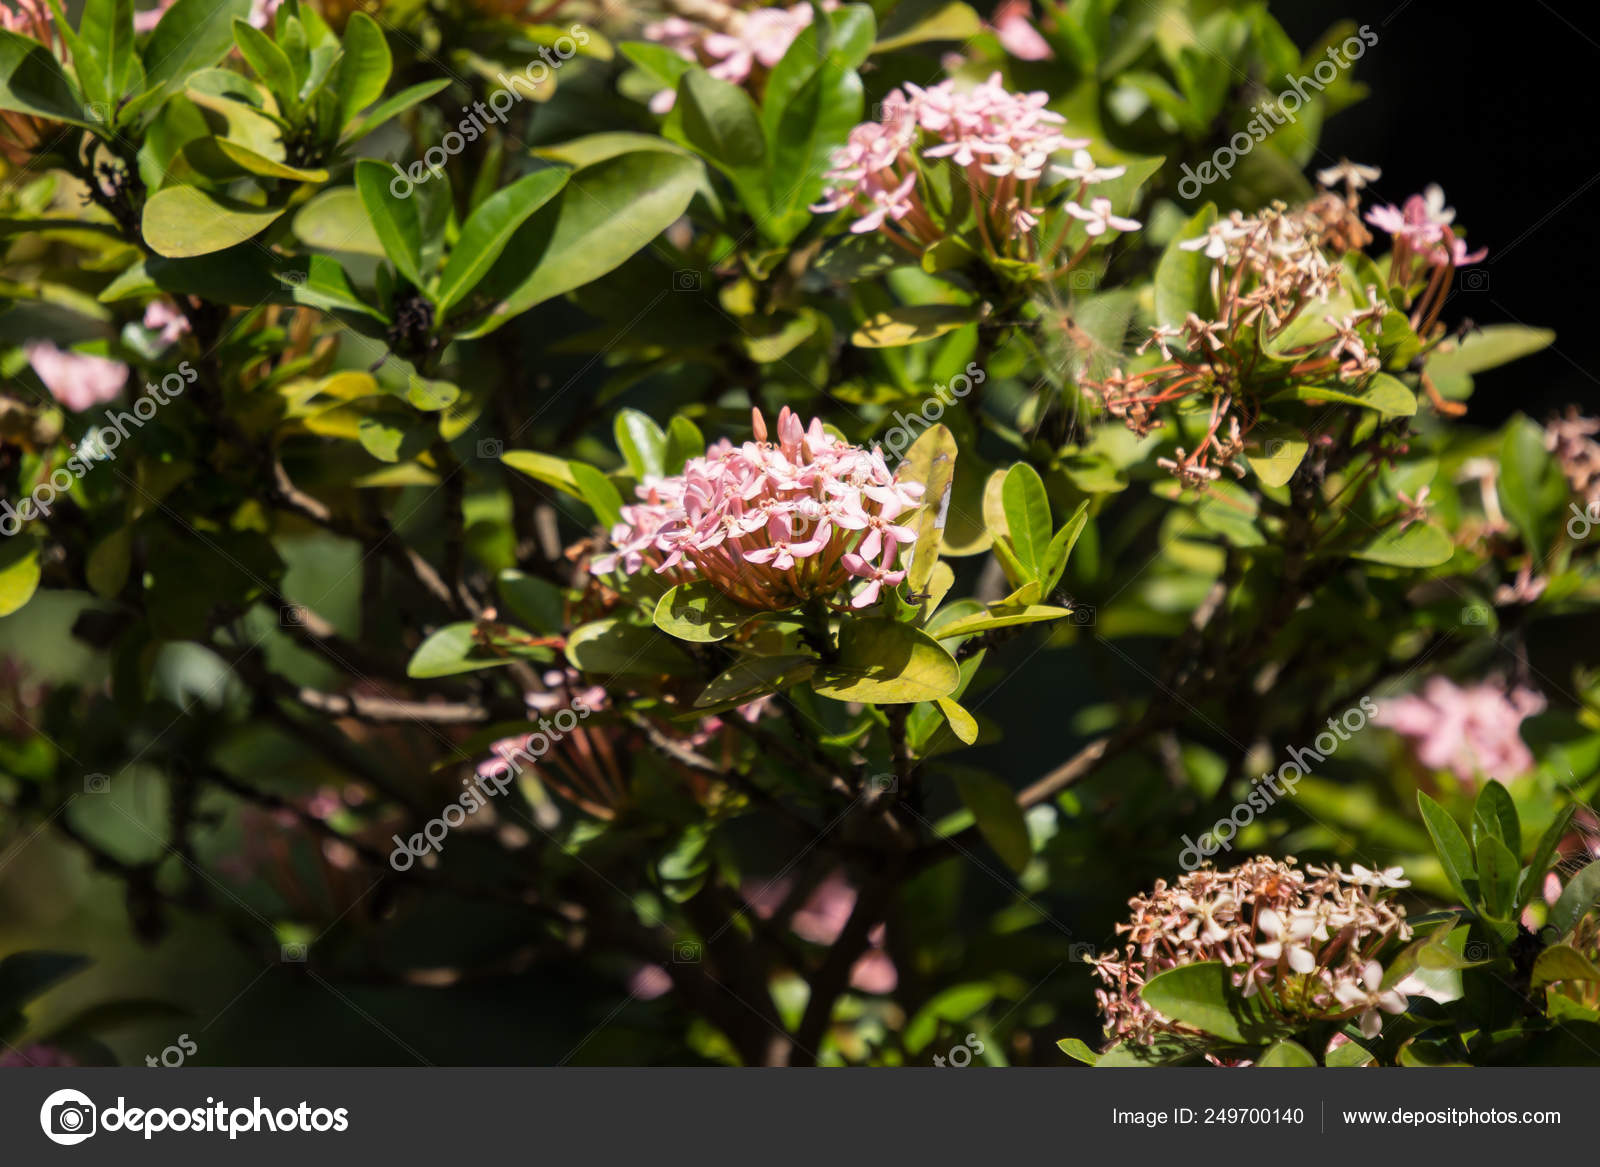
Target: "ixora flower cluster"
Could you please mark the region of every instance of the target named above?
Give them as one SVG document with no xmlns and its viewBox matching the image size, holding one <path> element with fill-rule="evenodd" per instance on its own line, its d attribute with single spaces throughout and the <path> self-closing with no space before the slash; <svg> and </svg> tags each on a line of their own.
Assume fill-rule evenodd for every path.
<svg viewBox="0 0 1600 1167">
<path fill-rule="evenodd" d="M 730 8 L 717 13 L 722 25 L 713 28 L 675 15 L 644 26 L 645 39 L 663 44 L 685 60 L 705 66 L 712 77 L 734 84 L 745 85 L 754 75 L 774 68 L 803 31 L 811 25 L 815 13 L 810 3 L 800 3 L 787 8 L 767 7 L 746 11 Z M 662 115 L 674 108 L 676 92 L 665 88 L 654 95 L 649 105 L 652 111 Z M 824 10 L 836 7 L 835 3 L 824 3 Z"/>
<path fill-rule="evenodd" d="M 1449 225 L 1455 217 L 1437 186 L 1407 200 L 1403 208 L 1384 206 L 1369 210 L 1365 221 L 1395 236 L 1385 288 L 1371 284 L 1351 298 L 1340 297 L 1351 275 L 1341 257 L 1364 248 L 1373 239 L 1362 220 L 1359 191 L 1380 175 L 1376 169 L 1346 162 L 1318 173 L 1324 189 L 1309 202 L 1294 209 L 1278 202 L 1250 217 L 1236 210 L 1177 247 L 1211 258 L 1210 289 L 1217 313 L 1208 320 L 1191 311 L 1181 325 L 1158 325 L 1137 352 L 1157 349 L 1162 363 L 1084 383 L 1109 412 L 1141 437 L 1164 424 L 1157 410 L 1196 394 L 1212 399 L 1208 427 L 1196 447 L 1157 461 L 1188 487 L 1201 489 L 1227 470 L 1242 478 L 1245 472 L 1237 459 L 1258 416 L 1258 401 L 1295 384 L 1335 383 L 1350 394 L 1381 372 L 1379 345 L 1388 315 L 1397 303 L 1409 309 L 1409 326 L 1425 344 L 1442 334 L 1437 319 L 1456 268 L 1483 259 L 1484 251 L 1470 253 Z"/>
<path fill-rule="evenodd" d="M 1174 886 L 1159 879 L 1151 893 L 1130 898 L 1131 920 L 1116 927 L 1127 939 L 1123 949 L 1090 962 L 1106 988 L 1095 990 L 1108 1039 L 1148 1045 L 1160 1034 L 1198 1035 L 1198 1031 L 1166 1018 L 1144 1002 L 1139 991 L 1155 975 L 1183 965 L 1216 961 L 1230 968 L 1233 985 L 1248 997 L 1259 996 L 1273 1013 L 1288 1022 L 1335 1021 L 1359 1016 L 1362 1033 L 1373 1037 L 1382 1029 L 1380 1012 L 1401 1013 L 1407 1005 L 1397 986 L 1384 989 L 1377 954 L 1393 941 L 1404 942 L 1412 936 L 1402 908 L 1383 898 L 1390 890 L 1409 886 L 1398 867 L 1375 872 L 1357 865 L 1347 874 L 1339 866 L 1298 868 L 1295 858 L 1256 857 L 1233 869 L 1219 872 L 1207 866 L 1180 878 Z"/>
<path fill-rule="evenodd" d="M 1411 741 L 1417 762 L 1432 770 L 1450 769 L 1462 783 L 1473 783 L 1481 776 L 1503 782 L 1531 771 L 1536 761 L 1520 735 L 1520 723 L 1546 709 L 1546 698 L 1535 690 L 1521 686 L 1508 689 L 1502 682 L 1490 680 L 1460 688 L 1444 676 L 1431 677 L 1420 692 L 1382 701 L 1373 722 L 1391 729 Z"/>
<path fill-rule="evenodd" d="M 828 434 L 816 417 L 807 427 L 785 406 L 778 417 L 777 442 L 769 442 L 766 423 L 759 409 L 753 410 L 754 440 L 737 446 L 725 439 L 709 447 L 705 456 L 690 459 L 680 474 L 642 482 L 635 491 L 641 502 L 623 507 L 621 520 L 609 534 L 614 551 L 594 559 L 591 569 L 596 575 L 618 570 L 630 575 L 646 565 L 679 583 L 703 578 L 741 605 L 759 610 L 787 610 L 815 599 L 826 601 L 858 579 L 868 582 L 848 606 L 861 609 L 876 602 L 883 587 L 899 585 L 906 573 L 895 566 L 900 549 L 916 540 L 915 530 L 898 521 L 922 502 L 922 484 L 899 481 L 877 448 L 868 451 Z"/>
<path fill-rule="evenodd" d="M 1048 93 L 1014 94 L 1003 88 L 998 72 L 982 84 L 963 91 L 951 79 L 927 89 L 909 84 L 886 95 L 880 121 L 859 124 L 833 158 L 822 200 L 811 209 L 821 212 L 849 209 L 859 215 L 850 227 L 855 234 L 879 231 L 896 244 L 917 254 L 951 234 L 939 221 L 951 212 L 949 192 L 941 195 L 931 183 L 928 162 L 947 158 L 964 178 L 984 248 L 992 256 L 1051 262 L 1054 255 L 1040 256 L 1033 232 L 1044 209 L 1034 203 L 1036 194 L 1065 180 L 1076 180 L 1076 189 L 1064 206 L 1068 214 L 1085 222 L 1090 241 L 1109 230 L 1132 231 L 1141 224 L 1115 214 L 1109 199 L 1095 197 L 1086 208 L 1078 203 L 1089 186 L 1123 175 L 1123 167 L 1098 167 L 1085 148 L 1089 140 L 1065 137 L 1060 130 L 1066 118 L 1045 108 Z M 1070 165 L 1054 157 L 1073 150 Z M 1072 257 L 1061 270 L 1068 270 L 1082 255 Z"/>
</svg>

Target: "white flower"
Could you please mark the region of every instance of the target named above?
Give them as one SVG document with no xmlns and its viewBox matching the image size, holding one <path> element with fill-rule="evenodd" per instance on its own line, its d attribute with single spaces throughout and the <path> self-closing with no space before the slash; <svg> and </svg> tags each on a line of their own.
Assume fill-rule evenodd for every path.
<svg viewBox="0 0 1600 1167">
<path fill-rule="evenodd" d="M 1211 225 L 1203 235 L 1178 243 L 1179 249 L 1193 251 L 1203 250 L 1206 256 L 1213 259 L 1221 259 L 1227 257 L 1229 244 L 1249 233 L 1248 229 L 1230 220 L 1224 220 Z"/>
<path fill-rule="evenodd" d="M 1349 881 L 1376 888 L 1405 888 L 1410 886 L 1410 881 L 1404 878 L 1403 867 L 1395 866 L 1376 871 L 1369 869 L 1359 864 L 1352 864 L 1352 873 Z"/>
<path fill-rule="evenodd" d="M 1088 151 L 1080 149 L 1074 152 L 1071 166 L 1058 165 L 1055 169 L 1059 177 L 1080 181 L 1086 184 L 1094 184 L 1122 176 L 1126 170 L 1124 166 L 1104 167 L 1097 167 Z"/>
<path fill-rule="evenodd" d="M 1370 183 L 1381 177 L 1381 172 L 1378 168 L 1355 163 L 1342 158 L 1335 166 L 1318 171 L 1317 176 L 1319 182 L 1324 186 L 1331 187 L 1342 180 L 1351 192 L 1365 188 Z"/>
<path fill-rule="evenodd" d="M 1121 231 L 1137 230 L 1141 224 L 1137 221 L 1116 216 L 1113 212 L 1110 200 L 1106 198 L 1094 198 L 1087 210 L 1074 202 L 1065 203 L 1065 208 L 1068 213 L 1086 223 L 1085 232 L 1092 237 L 1102 235 L 1109 227 Z"/>
<path fill-rule="evenodd" d="M 1286 959 L 1290 968 L 1301 974 L 1310 973 L 1317 965 L 1316 956 L 1300 942 L 1311 936 L 1316 926 L 1315 922 L 1297 915 L 1286 922 L 1275 910 L 1268 908 L 1262 910 L 1258 919 L 1260 933 L 1270 938 L 1267 942 L 1257 944 L 1255 950 L 1257 957 L 1269 961 Z"/>
<path fill-rule="evenodd" d="M 1407 1006 L 1406 1000 L 1395 989 L 1381 990 L 1383 967 L 1376 960 L 1367 962 L 1362 971 L 1360 985 L 1351 980 L 1342 980 L 1333 987 L 1335 996 L 1346 1009 L 1366 1007 L 1359 1020 L 1359 1027 L 1366 1038 L 1376 1037 L 1381 1032 L 1382 1022 L 1378 1009 L 1393 1014 L 1403 1013 Z"/>
</svg>

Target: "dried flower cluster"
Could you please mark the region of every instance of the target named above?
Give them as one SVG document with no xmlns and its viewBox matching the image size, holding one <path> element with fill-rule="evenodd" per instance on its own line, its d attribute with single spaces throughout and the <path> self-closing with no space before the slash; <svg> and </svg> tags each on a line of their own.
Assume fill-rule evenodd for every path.
<svg viewBox="0 0 1600 1167">
<path fill-rule="evenodd" d="M 679 583 L 702 578 L 739 603 L 754 609 L 786 610 L 816 599 L 826 601 L 858 579 L 868 581 L 849 606 L 862 609 L 876 602 L 883 587 L 899 585 L 906 573 L 895 566 L 900 549 L 916 540 L 915 530 L 897 521 L 921 502 L 923 486 L 898 480 L 878 449 L 863 450 L 825 432 L 819 418 L 804 427 L 797 416 L 784 406 L 777 421 L 778 442 L 771 442 L 760 410 L 753 410 L 755 440 L 736 446 L 725 439 L 709 447 L 705 456 L 691 459 L 680 474 L 646 481 L 637 487 L 638 503 L 623 507 L 622 520 L 609 534 L 614 551 L 593 560 L 590 571 L 634 573 L 645 565 Z"/>
<path fill-rule="evenodd" d="M 916 255 L 949 234 L 939 223 L 951 209 L 930 184 L 930 160 L 946 159 L 959 171 L 965 191 L 958 184 L 955 196 L 969 195 L 985 250 L 992 256 L 1040 260 L 1033 232 L 1043 211 L 1035 196 L 1065 180 L 1077 181 L 1064 210 L 1084 222 L 1091 240 L 1111 229 L 1126 231 L 1138 228 L 1138 222 L 1115 215 L 1108 199 L 1095 198 L 1085 208 L 1077 202 L 1089 186 L 1122 175 L 1123 167 L 1098 167 L 1085 149 L 1089 140 L 1068 138 L 1059 131 L 1066 118 L 1045 108 L 1047 93 L 1014 94 L 1005 90 L 997 72 L 984 83 L 963 91 L 949 80 L 927 89 L 910 84 L 890 92 L 882 104 L 881 120 L 858 125 L 833 157 L 822 199 L 813 209 L 824 212 L 848 209 L 859 215 L 850 228 L 854 233 L 879 232 Z M 1073 150 L 1070 165 L 1054 157 Z"/>
<path fill-rule="evenodd" d="M 1324 184 L 1343 184 L 1342 194 L 1326 187 L 1308 203 L 1292 209 L 1278 202 L 1250 217 L 1237 210 L 1179 246 L 1214 260 L 1209 283 L 1217 313 L 1207 320 L 1192 312 L 1180 326 L 1157 326 L 1138 351 L 1158 350 L 1163 363 L 1084 383 L 1109 412 L 1141 437 L 1162 426 L 1160 408 L 1200 394 L 1212 400 L 1207 431 L 1193 451 L 1182 448 L 1157 462 L 1188 487 L 1203 489 L 1226 469 L 1243 478 L 1244 470 L 1236 461 L 1257 418 L 1259 400 L 1289 386 L 1325 382 L 1345 393 L 1357 393 L 1381 368 L 1378 351 L 1386 317 L 1397 303 L 1409 306 L 1411 327 L 1426 341 L 1440 336 L 1437 317 L 1456 266 L 1481 260 L 1482 252 L 1469 254 L 1448 226 L 1454 215 L 1436 186 L 1408 200 L 1403 210 L 1383 206 L 1368 213 L 1367 220 L 1382 229 L 1399 231 L 1386 287 L 1351 288 L 1343 254 L 1363 248 L 1372 239 L 1361 220 L 1359 191 L 1380 173 L 1375 169 L 1346 162 L 1318 174 Z M 1417 265 L 1431 272 L 1413 300 Z"/>
<path fill-rule="evenodd" d="M 1590 510 L 1600 508 L 1600 441 L 1595 440 L 1600 431 L 1600 418 L 1581 415 L 1576 407 L 1569 407 L 1564 417 L 1554 419 L 1545 426 L 1545 446 L 1554 456 L 1568 480 L 1572 492 L 1584 500 Z"/>
<path fill-rule="evenodd" d="M 643 31 L 645 38 L 670 48 L 683 59 L 704 66 L 712 76 L 732 84 L 747 85 L 755 78 L 759 80 L 781 60 L 793 43 L 812 22 L 815 13 L 809 2 L 786 7 L 766 7 L 745 11 L 730 8 L 721 14 L 722 27 L 712 27 L 674 15 L 646 25 Z M 663 115 L 675 106 L 675 90 L 665 89 L 656 93 L 649 104 L 652 111 Z M 829 2 L 824 9 L 837 6 Z"/>
<path fill-rule="evenodd" d="M 1298 868 L 1295 859 L 1254 858 L 1225 872 L 1206 867 L 1181 877 L 1173 887 L 1160 879 L 1150 894 L 1132 897 L 1130 922 L 1116 926 L 1128 938 L 1122 949 L 1090 962 L 1106 988 L 1095 990 L 1108 1040 L 1148 1044 L 1160 1034 L 1195 1034 L 1194 1030 L 1164 1017 L 1142 1001 L 1140 990 L 1154 975 L 1182 965 L 1218 960 L 1231 969 L 1233 984 L 1247 996 L 1258 996 L 1274 1014 L 1292 1023 L 1359 1017 L 1362 1032 L 1372 1037 L 1381 1029 L 1380 1011 L 1401 1013 L 1406 1003 L 1395 989 L 1381 989 L 1382 967 L 1376 957 L 1390 942 L 1410 939 L 1403 908 L 1386 900 L 1388 890 L 1409 886 L 1398 867 L 1375 872 L 1357 865 L 1347 874 L 1339 866 Z"/>
<path fill-rule="evenodd" d="M 1521 721 L 1546 709 L 1546 699 L 1534 690 L 1520 686 L 1509 690 L 1499 681 L 1484 681 L 1462 689 L 1442 675 L 1429 678 L 1421 692 L 1380 702 L 1374 721 L 1410 739 L 1417 762 L 1432 770 L 1450 769 L 1461 782 L 1473 782 L 1480 776 L 1504 782 L 1528 772 L 1534 765 L 1534 757 L 1520 736 Z"/>
</svg>

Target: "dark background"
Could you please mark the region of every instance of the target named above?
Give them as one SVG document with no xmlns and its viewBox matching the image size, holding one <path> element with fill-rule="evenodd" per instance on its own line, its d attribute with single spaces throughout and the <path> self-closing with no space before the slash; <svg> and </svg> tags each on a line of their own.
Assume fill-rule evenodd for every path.
<svg viewBox="0 0 1600 1167">
<path fill-rule="evenodd" d="M 1330 162 L 1342 155 L 1383 168 L 1376 196 L 1396 203 L 1431 182 L 1440 183 L 1474 247 L 1488 246 L 1486 288 L 1464 288 L 1460 279 L 1444 319 L 1523 323 L 1555 329 L 1556 345 L 1543 353 L 1479 377 L 1468 421 L 1491 427 L 1519 409 L 1540 421 L 1570 402 L 1600 413 L 1600 378 L 1587 345 L 1594 333 L 1594 259 L 1600 239 L 1600 98 L 1600 7 L 1530 0 L 1508 5 L 1432 0 L 1281 0 L 1270 8 L 1298 44 L 1314 44 L 1328 27 L 1345 17 L 1370 26 L 1379 39 L 1356 66 L 1356 77 L 1372 90 L 1365 100 L 1327 122 L 1320 146 Z"/>
</svg>

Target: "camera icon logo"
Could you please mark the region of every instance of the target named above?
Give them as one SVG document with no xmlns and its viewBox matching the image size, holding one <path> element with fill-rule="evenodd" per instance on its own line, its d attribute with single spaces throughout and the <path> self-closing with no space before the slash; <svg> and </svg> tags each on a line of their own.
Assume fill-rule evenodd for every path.
<svg viewBox="0 0 1600 1167">
<path fill-rule="evenodd" d="M 1096 286 L 1097 282 L 1095 274 L 1091 271 L 1083 269 L 1077 269 L 1068 274 L 1068 284 L 1070 289 L 1076 291 L 1092 291 Z"/>
<path fill-rule="evenodd" d="M 1095 945 L 1087 942 L 1074 942 L 1068 946 L 1068 960 L 1073 963 L 1081 963 L 1091 961 L 1095 958 L 1097 954 Z"/>
<path fill-rule="evenodd" d="M 304 609 L 297 605 L 290 604 L 280 609 L 280 627 L 288 628 L 303 627 L 306 621 Z"/>
<path fill-rule="evenodd" d="M 40 1125 L 47 1138 L 60 1145 L 75 1145 L 93 1136 L 97 1129 L 97 1107 L 86 1095 L 74 1089 L 61 1089 L 47 1096 L 40 1110 Z"/>
<path fill-rule="evenodd" d="M 1264 451 L 1266 459 L 1276 459 L 1281 457 L 1287 452 L 1288 442 L 1283 439 L 1269 439 L 1264 446 Z"/>
<path fill-rule="evenodd" d="M 1462 608 L 1460 616 L 1460 623 L 1464 625 L 1483 626 L 1488 624 L 1488 609 L 1482 605 L 1474 605 Z"/>
<path fill-rule="evenodd" d="M 294 942 L 282 944 L 280 953 L 281 961 L 285 963 L 305 963 L 307 959 L 307 944 Z"/>
<path fill-rule="evenodd" d="M 1091 605 L 1079 605 L 1072 608 L 1071 621 L 1074 625 L 1086 627 L 1096 625 L 1097 609 Z"/>
<path fill-rule="evenodd" d="M 485 460 L 498 460 L 504 452 L 504 444 L 500 439 L 487 438 L 478 440 L 476 448 L 478 458 Z"/>
<path fill-rule="evenodd" d="M 672 287 L 674 291 L 683 292 L 697 292 L 701 290 L 702 284 L 701 272 L 684 269 L 673 272 Z"/>
<path fill-rule="evenodd" d="M 1487 291 L 1490 287 L 1489 273 L 1481 268 L 1463 272 L 1461 278 L 1463 290 L 1472 291 Z"/>
<path fill-rule="evenodd" d="M 673 944 L 672 959 L 674 963 L 699 963 L 702 958 L 702 946 L 698 941 L 690 940 L 679 940 Z"/>
<path fill-rule="evenodd" d="M 109 792 L 111 779 L 109 775 L 102 773 L 95 773 L 84 776 L 84 794 L 103 794 Z"/>
<path fill-rule="evenodd" d="M 897 792 L 898 786 L 897 775 L 890 773 L 873 774 L 867 779 L 866 790 L 868 794 L 881 796 Z"/>
</svg>

